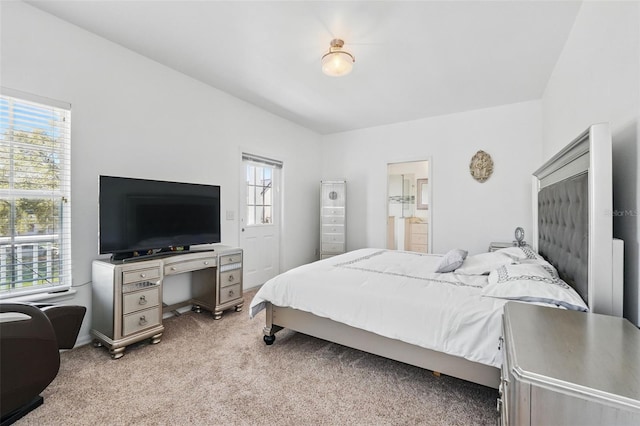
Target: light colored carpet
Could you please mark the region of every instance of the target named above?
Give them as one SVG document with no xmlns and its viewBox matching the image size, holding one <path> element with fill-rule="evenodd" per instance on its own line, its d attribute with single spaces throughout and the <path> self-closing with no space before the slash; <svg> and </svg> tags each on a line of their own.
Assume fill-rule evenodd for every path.
<svg viewBox="0 0 640 426">
<path fill-rule="evenodd" d="M 144 342 L 128 347 L 123 358 L 112 361 L 106 349 L 87 345 L 62 353 L 59 375 L 43 393 L 45 403 L 19 421 L 16 425 L 124 425 L 197 424 L 210 425 L 227 424 L 250 425 L 442 425 L 496 424 L 496 390 L 445 376 L 435 377 L 428 371 L 286 330 L 279 332 L 274 346 L 266 346 L 262 339 L 264 312 L 251 321 L 246 310 L 238 313 L 228 310 L 218 322 L 208 313 L 188 313 L 164 320 L 166 330 L 160 343 L 154 346 Z M 247 308 L 254 292 L 245 294 Z"/>
</svg>

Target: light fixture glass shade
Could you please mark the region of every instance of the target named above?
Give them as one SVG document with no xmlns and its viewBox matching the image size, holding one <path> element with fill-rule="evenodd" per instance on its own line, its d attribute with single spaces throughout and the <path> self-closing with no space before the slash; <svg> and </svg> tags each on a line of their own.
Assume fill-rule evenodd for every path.
<svg viewBox="0 0 640 426">
<path fill-rule="evenodd" d="M 351 73 L 355 59 L 351 54 L 341 49 L 343 45 L 343 41 L 335 38 L 331 43 L 331 47 L 328 53 L 324 54 L 322 58 L 322 70 L 326 75 L 333 76 L 341 76 Z"/>
<path fill-rule="evenodd" d="M 353 60 L 352 56 L 345 52 L 341 51 L 337 51 L 335 52 L 328 53 L 322 57 L 322 71 L 329 76 L 340 76 L 345 75 L 351 72 L 353 67 Z"/>
</svg>

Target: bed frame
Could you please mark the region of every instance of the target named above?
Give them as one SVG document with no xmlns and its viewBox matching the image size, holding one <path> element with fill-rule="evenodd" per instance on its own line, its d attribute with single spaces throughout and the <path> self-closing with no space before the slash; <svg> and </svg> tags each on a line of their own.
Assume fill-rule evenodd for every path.
<svg viewBox="0 0 640 426">
<path fill-rule="evenodd" d="M 611 140 L 608 124 L 598 124 L 591 127 L 534 173 L 534 206 L 541 208 L 534 209 L 534 235 L 539 235 L 540 243 L 548 260 L 557 267 L 563 278 L 578 291 L 593 310 L 602 313 L 617 313 L 619 302 L 621 314 L 621 288 L 612 285 L 612 215 Z M 264 341 L 269 345 L 275 341 L 275 332 L 285 328 L 381 356 L 497 389 L 500 381 L 500 372 L 498 368 L 470 361 L 463 358 L 427 349 L 375 334 L 302 311 L 266 303 L 266 325 L 264 329 Z M 586 232 L 589 237 L 575 239 L 575 228 L 562 229 L 563 239 L 550 238 L 556 228 L 557 218 L 551 216 L 557 213 L 557 209 L 544 209 L 545 202 L 538 203 L 538 192 L 574 192 L 574 181 L 576 177 L 587 183 L 578 198 L 587 199 L 588 203 L 570 203 L 571 207 L 578 206 L 578 211 L 570 213 L 583 227 L 577 232 Z M 578 256 L 566 256 L 566 248 L 577 240 L 580 250 L 570 249 Z M 556 189 L 567 182 L 572 187 L 568 190 Z M 536 240 L 534 247 L 540 246 Z M 620 292 L 620 302 L 616 293 Z"/>
</svg>

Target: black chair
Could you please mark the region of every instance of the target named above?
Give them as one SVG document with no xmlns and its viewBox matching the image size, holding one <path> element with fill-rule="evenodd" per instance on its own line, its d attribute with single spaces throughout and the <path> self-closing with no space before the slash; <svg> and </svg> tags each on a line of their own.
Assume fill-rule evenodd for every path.
<svg viewBox="0 0 640 426">
<path fill-rule="evenodd" d="M 16 313 L 13 317 L 0 319 L 0 399 L 1 426 L 10 425 L 43 403 L 43 399 L 39 394 L 51 383 L 58 373 L 60 365 L 59 349 L 71 349 L 75 344 L 86 310 L 84 306 L 44 305 L 35 305 L 23 303 L 0 303 L 0 313 Z"/>
</svg>

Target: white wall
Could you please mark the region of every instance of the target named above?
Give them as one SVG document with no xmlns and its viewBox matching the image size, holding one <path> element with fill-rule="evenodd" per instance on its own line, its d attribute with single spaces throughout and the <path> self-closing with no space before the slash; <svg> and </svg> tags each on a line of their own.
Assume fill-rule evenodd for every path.
<svg viewBox="0 0 640 426">
<path fill-rule="evenodd" d="M 20 2 L 2 2 L 1 31 L 1 84 L 7 87 L 72 103 L 72 239 L 73 285 L 78 287 L 78 294 L 72 302 L 90 307 L 78 340 L 88 339 L 91 299 L 90 290 L 91 262 L 98 257 L 98 176 L 102 174 L 221 185 L 223 219 L 225 211 L 232 210 L 238 218 L 241 157 L 241 150 L 263 154 L 284 161 L 284 215 L 286 219 L 282 244 L 282 266 L 286 269 L 314 260 L 318 237 L 312 232 L 317 228 L 318 196 L 317 190 L 320 177 L 318 135 L 194 80 L 148 59 Z M 237 220 L 222 222 L 223 243 L 237 246 L 239 233 Z"/>
<path fill-rule="evenodd" d="M 530 237 L 532 226 L 531 203 L 531 173 L 541 164 L 541 105 L 539 100 L 509 105 L 324 136 L 322 140 L 322 178 L 344 177 L 347 181 L 347 244 L 349 250 L 365 247 L 385 247 L 387 208 L 386 204 L 387 164 L 392 162 L 431 159 L 433 196 L 432 203 L 433 253 L 442 253 L 453 248 L 462 248 L 474 253 L 486 251 L 491 241 L 512 241 L 514 229 L 518 226 L 524 227 Z M 492 156 L 494 163 L 494 174 L 484 183 L 478 183 L 469 174 L 469 164 L 472 157 L 478 150 L 484 150 Z"/>
<path fill-rule="evenodd" d="M 640 153 L 638 149 L 640 132 L 640 2 L 583 2 L 563 52 L 553 72 L 543 97 L 543 146 L 545 159 L 560 149 L 590 125 L 599 122 L 610 122 L 612 127 L 613 149 L 614 216 L 613 221 L 615 237 L 623 239 L 625 244 L 625 316 L 640 326 L 640 272 L 640 254 L 638 246 L 640 239 L 639 215 L 640 209 Z"/>
</svg>

